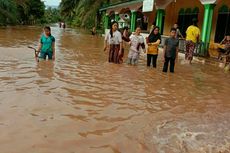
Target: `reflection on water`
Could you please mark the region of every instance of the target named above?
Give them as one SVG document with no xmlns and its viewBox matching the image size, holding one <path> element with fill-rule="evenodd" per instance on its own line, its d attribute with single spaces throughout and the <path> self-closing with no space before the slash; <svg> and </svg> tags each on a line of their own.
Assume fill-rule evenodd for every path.
<svg viewBox="0 0 230 153">
<path fill-rule="evenodd" d="M 52 80 L 54 76 L 54 62 L 52 61 L 42 61 L 36 65 L 35 73 L 36 72 L 37 72 L 40 78 L 45 78 L 49 80 Z"/>
<path fill-rule="evenodd" d="M 36 46 L 42 31 L 41 27 L 9 27 L 0 29 L 0 119 L 0 150 L 4 153 L 23 153 L 27 152 L 40 153 L 165 153 L 224 153 L 230 152 L 230 125 L 229 112 L 230 104 L 229 100 L 230 82 L 229 75 L 223 73 L 221 69 L 196 63 L 191 66 L 177 62 L 175 74 L 161 74 L 162 63 L 159 58 L 158 69 L 150 69 L 145 66 L 145 56 L 142 56 L 138 67 L 123 65 L 107 64 L 107 57 L 103 50 L 103 38 L 92 37 L 79 30 L 71 29 L 64 30 L 52 27 L 52 34 L 56 37 L 57 56 L 55 61 L 43 61 L 36 63 L 33 57 L 34 53 L 26 46 L 31 45 Z"/>
</svg>

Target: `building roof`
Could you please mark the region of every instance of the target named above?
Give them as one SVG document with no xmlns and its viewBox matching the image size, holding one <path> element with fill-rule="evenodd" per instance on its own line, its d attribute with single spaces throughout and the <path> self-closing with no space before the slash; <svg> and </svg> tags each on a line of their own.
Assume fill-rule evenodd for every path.
<svg viewBox="0 0 230 153">
<path fill-rule="evenodd" d="M 114 9 L 124 7 L 128 7 L 133 4 L 136 4 L 141 2 L 142 4 L 143 0 L 135 0 L 129 1 L 131 0 L 128 1 L 116 3 L 105 7 L 103 7 L 98 11 L 102 11 L 110 9 Z"/>
</svg>

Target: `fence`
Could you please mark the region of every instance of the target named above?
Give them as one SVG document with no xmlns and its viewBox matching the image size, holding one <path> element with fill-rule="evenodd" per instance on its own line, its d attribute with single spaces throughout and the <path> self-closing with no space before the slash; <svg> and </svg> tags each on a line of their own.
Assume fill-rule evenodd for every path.
<svg viewBox="0 0 230 153">
<path fill-rule="evenodd" d="M 197 42 L 194 52 L 194 56 L 207 56 L 206 54 L 202 53 L 202 48 L 204 45 L 204 43 L 203 42 L 199 42 L 198 44 Z M 185 39 L 179 39 L 179 52 L 184 53 L 185 53 L 185 41 L 186 43 Z M 161 43 L 160 45 L 162 48 L 165 43 L 165 40 L 170 37 L 168 36 L 166 36 L 162 35 L 161 38 Z"/>
</svg>

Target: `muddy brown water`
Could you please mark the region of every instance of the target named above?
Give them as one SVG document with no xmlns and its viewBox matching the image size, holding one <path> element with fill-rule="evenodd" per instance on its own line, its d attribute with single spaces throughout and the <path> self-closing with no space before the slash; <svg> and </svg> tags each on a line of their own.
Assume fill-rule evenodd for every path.
<svg viewBox="0 0 230 153">
<path fill-rule="evenodd" d="M 141 58 L 138 66 L 118 65 L 108 63 L 106 55 L 103 51 L 103 37 L 93 37 L 81 30 L 71 29 L 63 30 L 52 26 L 52 33 L 56 39 L 57 56 L 55 61 L 43 61 L 36 63 L 33 57 L 33 51 L 27 48 L 28 45 L 36 46 L 40 35 L 42 31 L 42 27 L 9 27 L 0 29 L 0 139 L 0 153 L 230 153 L 230 75 L 225 73 L 219 68 L 198 63 L 192 65 L 184 64 L 182 56 L 177 64 L 175 74 L 165 74 L 161 73 L 162 65 L 161 57 L 158 59 L 158 69 L 147 68 L 145 64 L 146 60 L 144 54 Z"/>
</svg>

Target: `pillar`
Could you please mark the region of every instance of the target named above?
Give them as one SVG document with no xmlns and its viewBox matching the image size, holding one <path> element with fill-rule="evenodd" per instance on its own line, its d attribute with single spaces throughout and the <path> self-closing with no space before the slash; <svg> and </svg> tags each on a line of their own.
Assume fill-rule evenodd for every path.
<svg viewBox="0 0 230 153">
<path fill-rule="evenodd" d="M 104 28 L 106 29 L 110 28 L 108 27 L 109 25 L 109 15 L 107 14 L 105 14 L 104 21 Z"/>
<path fill-rule="evenodd" d="M 115 21 L 118 22 L 119 20 L 119 13 L 117 12 L 115 12 Z"/>
<path fill-rule="evenodd" d="M 204 4 L 204 9 L 205 7 L 204 14 L 203 26 L 202 28 L 201 39 L 203 43 L 201 50 L 201 55 L 205 56 L 206 55 L 207 55 L 209 47 L 210 40 L 212 28 L 212 23 L 213 15 L 215 4 Z"/>
<path fill-rule="evenodd" d="M 160 29 L 160 31 L 163 31 L 163 21 L 164 9 L 158 9 L 157 12 L 156 27 L 157 25 Z"/>
<path fill-rule="evenodd" d="M 134 10 L 132 10 L 131 13 L 131 29 L 130 27 L 132 33 L 133 31 L 134 33 L 136 26 L 137 12 Z"/>
</svg>

